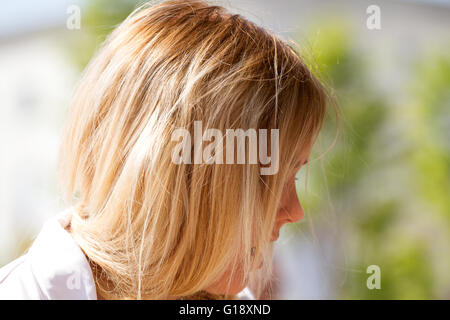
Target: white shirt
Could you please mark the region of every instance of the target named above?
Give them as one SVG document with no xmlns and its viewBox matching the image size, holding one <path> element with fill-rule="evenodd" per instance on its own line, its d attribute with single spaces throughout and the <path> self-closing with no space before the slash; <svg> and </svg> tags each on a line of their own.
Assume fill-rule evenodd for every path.
<svg viewBox="0 0 450 320">
<path fill-rule="evenodd" d="M 72 237 L 65 229 L 69 225 L 71 209 L 67 209 L 45 223 L 43 227 L 28 252 L 0 269 L 0 299 L 32 299 L 81 300 L 97 300 L 95 284 L 90 266 L 84 254 Z M 254 300 L 253 294 L 246 288 L 238 294 L 238 299 L 245 300 Z"/>
</svg>

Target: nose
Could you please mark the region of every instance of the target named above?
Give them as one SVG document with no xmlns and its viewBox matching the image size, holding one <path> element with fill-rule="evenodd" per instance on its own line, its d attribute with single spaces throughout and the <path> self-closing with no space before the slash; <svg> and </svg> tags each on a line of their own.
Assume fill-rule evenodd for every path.
<svg viewBox="0 0 450 320">
<path fill-rule="evenodd" d="M 295 223 L 301 220 L 304 215 L 304 211 L 300 203 L 294 183 L 292 188 L 291 187 L 284 205 L 281 209 L 279 213 L 279 220 L 283 225 L 286 223 Z"/>
</svg>

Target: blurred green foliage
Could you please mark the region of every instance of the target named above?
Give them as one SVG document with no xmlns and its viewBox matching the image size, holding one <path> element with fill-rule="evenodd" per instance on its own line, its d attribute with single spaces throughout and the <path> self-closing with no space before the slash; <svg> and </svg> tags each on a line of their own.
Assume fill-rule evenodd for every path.
<svg viewBox="0 0 450 320">
<path fill-rule="evenodd" d="M 449 298 L 450 242 L 450 166 L 449 157 L 450 63 L 449 44 L 443 44 L 441 49 L 434 52 L 418 53 L 413 64 L 406 70 L 394 70 L 390 72 L 406 72 L 406 78 L 412 80 L 402 82 L 394 95 L 383 92 L 373 79 L 374 68 L 370 59 L 371 52 L 367 51 L 344 20 L 328 19 L 320 24 L 320 33 L 313 34 L 313 46 L 305 57 L 313 70 L 333 88 L 337 106 L 340 110 L 338 143 L 319 161 L 323 165 L 311 166 L 311 187 L 309 192 L 313 197 L 306 200 L 319 230 L 327 214 L 333 223 L 339 224 L 339 231 L 335 238 L 341 244 L 334 266 L 328 269 L 339 279 L 346 279 L 342 285 L 337 285 L 338 298 L 353 299 L 418 299 Z M 374 264 L 381 268 L 381 290 L 369 290 L 366 285 L 367 267 Z M 320 138 L 325 145 L 330 144 L 335 134 L 336 120 L 330 116 Z"/>
<path fill-rule="evenodd" d="M 67 46 L 67 51 L 78 68 L 83 69 L 90 60 L 95 52 L 100 46 L 107 36 L 136 8 L 142 4 L 148 2 L 144 0 L 94 0 L 90 1 L 86 1 L 86 5 L 83 9 L 81 18 L 82 32 L 78 33 L 78 37 L 70 38 L 70 42 Z M 156 3 L 158 1 L 152 1 Z"/>
</svg>

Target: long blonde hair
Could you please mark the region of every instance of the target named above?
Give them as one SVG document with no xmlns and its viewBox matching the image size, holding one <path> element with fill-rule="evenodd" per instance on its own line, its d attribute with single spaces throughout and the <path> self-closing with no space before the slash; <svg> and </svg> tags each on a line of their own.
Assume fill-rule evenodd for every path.
<svg viewBox="0 0 450 320">
<path fill-rule="evenodd" d="M 155 5 L 144 5 L 131 14 L 108 38 L 86 69 L 75 95 L 61 144 L 59 169 L 61 186 L 67 204 L 75 207 L 71 228 L 72 235 L 92 264 L 99 295 L 104 298 L 159 299 L 170 297 L 197 297 L 231 266 L 242 265 L 244 279 L 264 284 L 271 276 L 271 235 L 285 181 L 298 158 L 298 153 L 315 140 L 323 121 L 326 107 L 326 93 L 320 82 L 312 75 L 293 46 L 239 15 L 230 13 L 223 8 L 203 1 L 168 1 Z M 174 145 L 170 135 L 177 128 L 185 128 L 191 132 L 197 119 L 206 127 L 222 130 L 237 128 L 279 129 L 280 149 L 279 170 L 277 174 L 261 176 L 258 164 L 174 164 L 170 156 Z M 255 281 L 255 262 L 262 259 L 263 265 Z"/>
</svg>

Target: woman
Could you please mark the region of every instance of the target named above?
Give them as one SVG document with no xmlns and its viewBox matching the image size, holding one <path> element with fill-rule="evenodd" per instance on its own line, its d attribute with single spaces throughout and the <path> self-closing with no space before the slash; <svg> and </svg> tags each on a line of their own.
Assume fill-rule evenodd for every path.
<svg viewBox="0 0 450 320">
<path fill-rule="evenodd" d="M 61 185 L 69 208 L 59 219 L 48 222 L 27 254 L 3 268 L 0 274 L 0 295 L 13 298 L 140 299 L 213 299 L 242 297 L 250 285 L 257 297 L 270 278 L 272 246 L 284 224 L 298 222 L 304 215 L 295 190 L 295 175 L 307 161 L 322 124 L 326 107 L 326 94 L 322 85 L 311 73 L 290 45 L 244 18 L 202 1 L 167 1 L 157 5 L 141 7 L 128 17 L 110 36 L 87 68 L 75 96 L 61 145 L 60 160 Z"/>
</svg>

